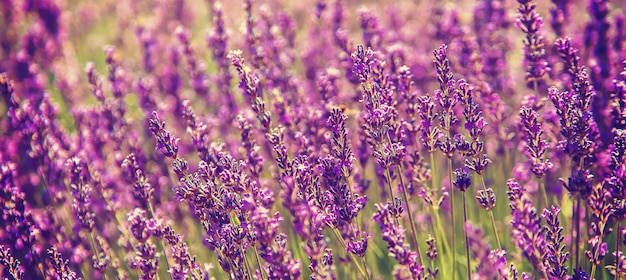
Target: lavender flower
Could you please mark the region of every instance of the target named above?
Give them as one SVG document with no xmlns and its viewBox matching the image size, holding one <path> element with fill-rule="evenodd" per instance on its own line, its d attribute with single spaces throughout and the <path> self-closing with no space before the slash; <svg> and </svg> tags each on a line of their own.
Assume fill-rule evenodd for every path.
<svg viewBox="0 0 626 280">
<path fill-rule="evenodd" d="M 81 2 L 69 7 L 50 0 L 26 1 L 0 0 L 0 70 L 0 279 L 114 278 L 231 279 L 379 279 L 603 279 L 626 272 L 624 259 L 626 200 L 626 104 L 626 75 L 622 68 L 625 32 L 622 6 L 603 0 L 587 0 L 587 22 L 573 22 L 571 5 L 562 0 L 552 0 L 545 7 L 529 0 L 514 2 L 519 32 L 511 32 L 511 3 L 500 0 L 471 0 L 442 6 L 431 0 L 415 3 L 405 0 L 369 3 L 342 0 L 289 3 L 279 0 L 262 3 L 246 0 L 241 8 L 221 1 L 206 1 L 208 32 L 204 38 L 195 37 L 203 26 L 187 1 L 116 1 L 114 5 Z M 475 179 L 479 184 L 474 205 L 489 211 L 464 211 L 466 224 L 459 228 L 457 191 L 461 191 L 463 204 Z M 495 201 L 510 173 L 520 181 L 508 180 L 509 215 Z M 462 229 L 466 235 L 467 272 L 455 261 L 463 242 L 454 240 Z M 524 44 L 522 63 L 508 63 L 514 40 Z M 497 231 L 485 238 L 482 232 L 490 222 L 511 235 L 500 242 Z M 550 189 L 540 210 L 532 205 L 538 190 Z M 546 29 L 539 12 L 547 9 L 550 28 Z M 373 220 L 361 215 L 373 209 Z M 568 190 L 572 204 L 560 192 Z M 76 45 L 88 37 L 89 46 Z M 526 87 L 536 92 L 524 97 Z M 461 9 L 471 7 L 472 16 Z"/>
<path fill-rule="evenodd" d="M 376 212 L 373 217 L 373 220 L 378 223 L 381 228 L 383 240 L 388 244 L 389 255 L 395 258 L 401 266 L 405 266 L 405 269 L 413 279 L 421 279 L 424 268 L 417 263 L 418 259 L 417 253 L 410 250 L 409 246 L 404 243 L 404 236 L 405 230 L 402 226 L 398 225 L 394 222 L 394 216 L 391 211 L 389 204 L 381 204 L 375 204 Z"/>
<path fill-rule="evenodd" d="M 141 272 L 141 279 L 151 279 L 149 280 L 157 279 L 158 263 L 158 257 L 156 251 L 156 247 L 149 239 L 151 233 L 148 227 L 148 219 L 144 210 L 136 208 L 127 215 L 128 227 L 132 235 L 138 242 L 138 244 L 134 246 L 136 251 L 133 259 L 129 260 L 129 264 L 132 268 L 137 269 Z"/>
<path fill-rule="evenodd" d="M 618 79 L 614 80 L 614 91 L 612 96 L 610 105 L 611 109 L 611 115 L 612 119 L 611 126 L 615 129 L 626 129 L 626 60 L 622 62 L 624 71 L 621 72 Z"/>
<path fill-rule="evenodd" d="M 122 168 L 124 168 L 127 177 L 132 178 L 133 190 L 133 194 L 138 202 L 147 204 L 151 204 L 152 197 L 154 190 L 148 180 L 145 176 L 142 169 L 138 165 L 135 155 L 131 152 L 124 160 L 122 164 Z"/>
<path fill-rule="evenodd" d="M 11 277 L 15 280 L 24 279 L 24 273 L 23 269 L 19 260 L 14 258 L 11 254 L 10 249 L 0 244 L 0 263 L 4 268 L 3 274 L 6 277 Z"/>
<path fill-rule="evenodd" d="M 271 279 L 291 279 L 298 278 L 300 274 L 300 262 L 296 260 L 292 259 L 291 253 L 286 249 L 286 235 L 278 233 L 278 225 L 282 219 L 277 212 L 271 216 L 268 210 L 263 208 L 257 207 L 252 213 L 250 218 L 260 246 L 261 257 L 270 264 L 268 274 Z"/>
<path fill-rule="evenodd" d="M 269 129 L 271 121 L 271 115 L 265 108 L 265 103 L 262 98 L 262 88 L 261 90 L 259 79 L 256 75 L 252 74 L 250 69 L 244 64 L 244 60 L 241 55 L 241 51 L 231 51 L 228 55 L 231 60 L 232 64 L 237 70 L 240 80 L 239 86 L 243 91 L 254 112 L 257 114 L 257 118 L 264 128 L 266 133 L 269 132 Z"/>
<path fill-rule="evenodd" d="M 156 111 L 153 111 L 152 114 L 153 118 L 150 121 L 149 127 L 152 132 L 156 137 L 157 143 L 156 149 L 162 153 L 165 157 L 176 158 L 178 153 L 178 145 L 179 139 L 174 137 L 169 131 L 165 130 L 165 123 L 159 119 L 159 117 Z"/>
<path fill-rule="evenodd" d="M 543 262 L 544 255 L 546 254 L 546 241 L 543 233 L 544 229 L 541 226 L 541 220 L 531 202 L 525 194 L 524 188 L 517 183 L 514 179 L 510 179 L 506 182 L 508 187 L 509 205 L 513 217 L 511 223 L 513 227 L 512 237 L 516 240 L 516 244 L 522 251 L 525 258 L 527 258 L 536 269 L 545 273 L 545 268 Z"/>
<path fill-rule="evenodd" d="M 564 228 L 560 226 L 558 216 L 560 211 L 559 207 L 551 206 L 550 210 L 544 209 L 542 216 L 546 222 L 546 226 L 544 226 L 544 230 L 546 233 L 546 247 L 547 251 L 543 259 L 543 264 L 548 270 L 550 276 L 561 279 L 567 276 L 568 267 L 565 265 L 568 259 L 569 253 L 565 252 L 565 244 L 563 244 L 565 237 L 562 233 Z"/>
<path fill-rule="evenodd" d="M 563 37 L 563 29 L 564 25 L 568 23 L 570 15 L 570 10 L 569 12 L 570 5 L 568 1 L 560 0 L 553 0 L 553 5 L 550 9 L 550 16 L 551 14 L 550 23 L 552 27 L 558 37 Z"/>
<path fill-rule="evenodd" d="M 532 171 L 539 180 L 545 175 L 548 170 L 552 169 L 553 165 L 548 157 L 546 159 L 546 154 L 548 145 L 542 137 L 544 132 L 541 128 L 541 123 L 538 119 L 538 113 L 531 108 L 523 106 L 520 110 L 521 121 L 524 128 L 526 145 L 528 149 L 529 162 Z"/>
<path fill-rule="evenodd" d="M 471 178 L 466 168 L 459 168 L 461 169 L 457 169 L 454 171 L 455 177 L 454 175 L 455 179 L 453 181 L 453 186 L 457 189 L 462 192 L 464 192 L 471 186 L 472 182 L 471 183 Z"/>
<path fill-rule="evenodd" d="M 544 39 L 540 32 L 540 30 L 543 24 L 543 20 L 536 10 L 536 5 L 529 0 L 518 0 L 520 7 L 518 8 L 519 14 L 516 23 L 518 26 L 526 35 L 524 42 L 524 50 L 526 70 L 526 77 L 527 85 L 537 91 L 537 87 L 544 83 L 543 77 L 549 69 L 549 67 L 545 58 L 546 54 L 545 53 Z"/>
<path fill-rule="evenodd" d="M 495 207 L 496 201 L 496 197 L 494 192 L 492 188 L 488 188 L 484 190 L 478 190 L 477 193 L 476 198 L 479 203 L 484 210 L 490 211 Z"/>
<path fill-rule="evenodd" d="M 81 279 L 75 272 L 70 269 L 68 260 L 63 258 L 61 254 L 58 251 L 56 247 L 52 247 L 47 250 L 48 256 L 53 268 L 55 271 L 55 277 L 58 277 L 62 279 L 74 280 L 75 279 Z"/>
<path fill-rule="evenodd" d="M 430 153 L 434 152 L 437 148 L 437 144 L 441 135 L 441 132 L 435 122 L 439 115 L 435 111 L 435 104 L 428 95 L 423 95 L 419 97 L 419 102 L 420 128 L 421 133 L 420 135 L 422 142 L 425 146 L 426 150 Z"/>
<path fill-rule="evenodd" d="M 469 222 L 465 224 L 465 230 L 468 234 L 469 246 L 474 259 L 476 259 L 478 264 L 476 268 L 476 272 L 472 275 L 473 279 L 491 279 L 495 277 L 502 277 L 499 279 L 507 279 L 508 275 L 506 261 L 503 250 L 490 250 L 487 240 L 484 239 L 482 231 Z"/>
<path fill-rule="evenodd" d="M 82 227 L 86 229 L 90 232 L 93 230 L 95 223 L 95 214 L 91 209 L 91 198 L 92 188 L 89 184 L 85 172 L 88 172 L 86 163 L 78 157 L 74 157 L 67 160 L 66 165 L 67 169 L 67 173 L 70 179 L 70 188 L 72 189 L 72 193 L 74 197 L 72 206 Z"/>
<path fill-rule="evenodd" d="M 191 81 L 190 80 L 191 86 L 196 92 L 199 95 L 206 98 L 208 91 L 209 81 L 205 74 L 204 74 L 206 66 L 203 62 L 198 60 L 194 51 L 190 45 L 190 32 L 183 27 L 179 25 L 174 32 L 178 40 L 180 45 L 181 51 L 187 62 L 186 72 L 189 73 Z"/>
</svg>

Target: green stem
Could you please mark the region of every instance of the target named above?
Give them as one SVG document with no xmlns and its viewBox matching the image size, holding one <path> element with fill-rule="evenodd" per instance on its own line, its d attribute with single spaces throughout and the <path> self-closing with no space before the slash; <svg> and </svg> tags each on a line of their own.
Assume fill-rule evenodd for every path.
<svg viewBox="0 0 626 280">
<path fill-rule="evenodd" d="M 390 172 L 388 168 L 386 168 L 385 171 L 385 177 L 387 181 L 388 188 L 390 200 L 391 201 L 393 202 L 394 197 L 392 183 L 393 183 L 392 180 Z"/>
<path fill-rule="evenodd" d="M 393 204 L 394 195 L 393 194 L 392 180 L 389 168 L 385 168 L 385 172 L 384 170 L 386 180 L 388 181 L 388 185 L 390 194 L 390 200 Z M 399 218 L 397 217 L 395 217 L 396 223 L 399 224 L 400 224 Z"/>
<path fill-rule="evenodd" d="M 93 253 L 97 260 L 99 261 L 99 254 L 96 246 L 95 243 L 92 232 L 89 232 L 88 237 L 89 242 Z M 106 280 L 107 279 L 106 272 L 105 270 L 102 277 Z"/>
<path fill-rule="evenodd" d="M 467 230 L 465 230 L 465 226 L 467 223 L 467 208 L 466 193 L 462 191 L 462 196 L 464 215 L 464 223 L 465 243 L 466 254 L 467 268 L 467 278 L 469 279 L 473 278 L 471 276 L 471 265 L 470 261 L 469 242 L 469 238 L 467 232 Z"/>
<path fill-rule="evenodd" d="M 261 271 L 261 279 L 263 280 L 267 278 L 266 272 L 265 271 L 262 267 L 259 254 L 257 248 L 256 250 L 256 246 L 252 246 L 256 261 L 260 271 Z"/>
<path fill-rule="evenodd" d="M 570 253 L 571 257 L 569 259 L 569 267 L 571 267 L 573 266 L 574 256 L 574 242 L 572 242 L 574 238 L 573 235 L 575 231 L 576 221 L 575 223 L 576 211 L 576 200 L 574 200 L 572 204 L 572 210 L 573 220 L 571 226 L 571 231 L 570 231 L 572 236 L 570 239 Z"/>
<path fill-rule="evenodd" d="M 452 172 L 452 161 L 449 157 L 447 161 L 448 163 L 449 184 L 450 192 L 451 217 L 452 223 L 452 249 L 451 247 L 452 255 L 452 271 L 453 279 L 456 278 L 456 253 L 455 238 L 456 240 L 455 220 L 454 193 L 455 193 L 453 185 Z"/>
<path fill-rule="evenodd" d="M 253 272 L 251 268 L 250 264 L 248 260 L 248 257 L 244 254 L 243 254 L 243 258 L 245 267 L 248 275 L 251 280 L 254 276 Z M 243 250 L 241 251 L 243 252 Z"/>
<path fill-rule="evenodd" d="M 538 187 L 541 194 L 544 206 L 547 208 L 549 207 L 549 204 L 545 187 L 542 183 L 543 182 L 542 178 L 538 178 Z M 540 213 L 542 210 L 543 209 L 539 209 Z"/>
<path fill-rule="evenodd" d="M 449 257 L 450 247 L 446 238 L 445 231 L 443 228 L 440 215 L 438 209 L 432 208 L 435 220 L 436 226 L 437 228 L 436 233 L 438 236 L 439 240 L 442 240 L 442 249 L 443 249 L 448 253 L 448 257 Z M 445 279 L 449 279 L 446 276 L 448 272 L 443 266 L 446 265 L 447 267 L 447 263 L 445 262 L 440 258 L 439 257 L 440 264 L 442 267 L 441 274 L 442 272 L 442 278 Z"/>
<path fill-rule="evenodd" d="M 619 260 L 619 256 L 621 241 L 621 237 L 620 228 L 621 220 L 617 220 L 617 222 L 615 230 L 616 234 L 615 240 L 615 279 L 619 279 L 619 272 L 620 274 L 619 267 L 620 263 Z"/>
<path fill-rule="evenodd" d="M 581 208 L 582 208 L 580 196 L 578 193 L 576 196 L 577 203 L 576 212 L 576 217 L 574 220 L 576 230 L 574 231 L 576 232 L 575 249 L 576 253 L 575 254 L 575 268 L 579 268 L 579 257 L 580 233 L 580 226 Z"/>
<path fill-rule="evenodd" d="M 490 218 L 492 225 L 494 234 L 498 248 L 498 249 L 502 249 L 501 243 L 498 235 L 497 228 L 495 224 L 495 220 L 494 215 L 492 210 L 489 211 Z"/>
<path fill-rule="evenodd" d="M 408 191 L 404 185 L 404 181 L 402 177 L 403 172 L 399 162 L 396 166 L 402 190 L 403 190 L 403 194 L 407 210 L 409 221 L 411 228 L 412 234 L 412 238 L 415 245 L 417 254 L 418 254 L 419 258 L 420 265 L 424 265 L 423 259 L 420 250 L 418 241 L 418 237 L 412 212 L 410 208 Z"/>
<path fill-rule="evenodd" d="M 448 259 L 452 259 L 453 257 L 450 252 L 452 251 L 448 242 L 446 232 L 443 227 L 440 215 L 437 194 L 438 190 L 437 181 L 438 183 L 437 176 L 438 174 L 436 169 L 434 152 L 430 152 L 430 165 L 432 177 L 431 178 L 431 189 L 433 192 L 433 202 L 432 209 L 437 229 L 436 233 L 437 235 L 437 239 L 442 242 L 442 248 L 446 251 Z M 443 268 L 447 263 L 440 259 L 440 263 L 442 267 L 442 271 L 441 269 L 443 279 L 449 279 L 445 277 L 449 271 Z M 451 253 L 454 254 L 454 252 Z"/>
<path fill-rule="evenodd" d="M 497 230 L 497 228 L 495 222 L 493 211 L 493 209 L 488 210 L 495 238 L 498 248 L 498 249 L 502 249 L 501 244 Z M 483 174 L 480 174 L 480 178 L 482 186 L 484 191 L 486 191 L 486 185 Z"/>
<path fill-rule="evenodd" d="M 430 163 L 432 178 L 431 177 L 432 182 L 433 198 L 433 205 L 437 204 L 438 200 L 437 195 L 437 189 L 436 182 L 438 182 L 436 178 L 437 173 L 435 172 L 436 170 L 435 169 L 434 152 L 430 152 Z M 437 208 L 438 210 L 438 205 Z"/>
</svg>

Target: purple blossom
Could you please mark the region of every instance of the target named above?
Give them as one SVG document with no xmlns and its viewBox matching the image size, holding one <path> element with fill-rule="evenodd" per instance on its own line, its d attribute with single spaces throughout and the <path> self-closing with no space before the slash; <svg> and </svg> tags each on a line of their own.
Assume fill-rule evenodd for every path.
<svg viewBox="0 0 626 280">
<path fill-rule="evenodd" d="M 154 190 L 148 180 L 145 176 L 143 171 L 138 165 L 135 155 L 131 152 L 124 160 L 122 164 L 127 177 L 133 179 L 129 181 L 131 181 L 133 185 L 133 194 L 138 202 L 147 204 L 151 203 L 152 197 Z"/>
<path fill-rule="evenodd" d="M 376 212 L 373 217 L 373 219 L 381 228 L 383 241 L 387 242 L 387 246 L 390 256 L 395 258 L 401 266 L 405 266 L 405 269 L 409 272 L 411 277 L 421 279 L 424 268 L 418 264 L 418 257 L 417 253 L 411 250 L 408 244 L 405 244 L 404 239 L 404 234 L 406 230 L 400 225 L 396 225 L 390 204 L 375 204 Z"/>
<path fill-rule="evenodd" d="M 176 158 L 178 153 L 179 145 L 178 146 L 179 139 L 174 137 L 169 131 L 165 130 L 165 123 L 159 119 L 159 117 L 156 111 L 153 111 L 152 115 L 153 117 L 150 121 L 149 127 L 152 132 L 156 138 L 157 142 L 156 150 L 160 151 L 165 157 Z"/>
<path fill-rule="evenodd" d="M 494 192 L 492 188 L 487 188 L 484 190 L 478 190 L 477 193 L 476 198 L 482 208 L 488 211 L 492 210 L 495 206 L 496 201 L 496 197 Z"/>
<path fill-rule="evenodd" d="M 72 205 L 79 222 L 83 228 L 87 229 L 90 233 L 93 229 L 95 224 L 95 213 L 91 211 L 92 197 L 92 188 L 85 173 L 88 172 L 86 163 L 78 157 L 74 157 L 67 160 L 66 165 L 70 183 L 70 188 L 74 197 Z"/>
<path fill-rule="evenodd" d="M 548 144 L 542 137 L 544 132 L 541 127 L 542 125 L 538 118 L 538 113 L 531 108 L 527 107 L 521 107 L 520 112 L 521 122 L 525 132 L 524 137 L 526 143 L 529 159 L 529 163 L 531 170 L 537 178 L 542 178 L 548 170 L 552 169 L 553 165 L 550 160 L 546 155 Z"/>
<path fill-rule="evenodd" d="M 47 250 L 48 256 L 53 268 L 55 271 L 54 276 L 63 279 L 73 280 L 76 279 L 82 279 L 77 276 L 76 272 L 72 271 L 69 266 L 69 261 L 63 257 L 56 247 L 52 247 Z"/>
<path fill-rule="evenodd" d="M 439 279 L 599 279 L 626 272 L 624 259 L 626 200 L 626 113 L 626 76 L 624 69 L 624 16 L 620 6 L 604 0 L 587 0 L 587 20 L 576 22 L 568 1 L 553 0 L 544 6 L 529 1 L 474 0 L 440 5 L 434 1 L 389 1 L 385 3 L 319 0 L 299 3 L 244 1 L 242 8 L 219 1 L 207 1 L 207 34 L 201 39 L 202 20 L 189 1 L 117 1 L 112 5 L 82 2 L 70 6 L 48 0 L 28 1 L 0 0 L 0 58 L 0 278 L 15 279 L 155 279 L 168 276 L 174 279 L 348 279 L 352 278 Z M 489 221 L 471 210 L 465 227 L 451 229 L 460 218 L 450 214 L 456 199 L 450 199 L 450 190 L 469 191 L 475 174 L 486 186 L 476 192 L 477 205 L 491 212 Z M 468 249 L 468 272 L 448 260 L 456 258 L 457 230 L 464 230 Z M 482 231 L 491 221 L 511 237 L 502 239 L 501 249 L 492 250 Z M 545 197 L 556 204 L 540 210 L 534 207 L 537 186 L 557 190 Z M 511 213 L 507 214 L 495 200 L 506 182 Z M 515 40 L 524 44 L 522 63 L 510 63 Z M 538 12 L 550 10 L 548 30 Z M 522 32 L 511 32 L 513 13 Z M 561 196 L 559 182 L 570 195 Z M 361 215 L 372 209 L 373 220 Z"/>
<path fill-rule="evenodd" d="M 472 185 L 472 181 L 467 169 L 465 168 L 459 168 L 461 169 L 456 169 L 454 172 L 454 176 L 453 185 L 456 189 L 462 192 L 464 192 Z"/>
<path fill-rule="evenodd" d="M 523 254 L 538 271 L 546 271 L 542 260 L 547 251 L 546 246 L 546 241 L 544 235 L 544 230 L 541 226 L 541 220 L 531 202 L 525 193 L 523 186 L 519 185 L 513 178 L 507 181 L 509 201 L 509 205 L 513 217 L 511 223 L 513 227 L 512 236 L 516 241 L 516 245 L 521 249 Z"/>
<path fill-rule="evenodd" d="M 542 216 L 546 222 L 546 226 L 544 226 L 544 230 L 546 233 L 546 247 L 547 251 L 543 259 L 543 264 L 548 270 L 550 276 L 562 279 L 567 276 L 568 268 L 566 264 L 569 254 L 565 250 L 565 246 L 564 241 L 565 237 L 563 234 L 563 227 L 561 227 L 558 217 L 560 210 L 557 206 L 551 206 L 550 210 L 544 209 Z"/>
<path fill-rule="evenodd" d="M 537 86 L 538 86 L 545 82 L 543 78 L 546 72 L 550 70 L 546 60 L 546 54 L 543 35 L 539 32 L 543 24 L 543 20 L 536 10 L 536 4 L 530 2 L 532 0 L 517 0 L 520 5 L 518 9 L 519 13 L 516 23 L 519 28 L 525 33 L 526 37 L 524 41 L 524 49 L 526 72 L 526 77 L 527 85 L 537 91 Z"/>
</svg>

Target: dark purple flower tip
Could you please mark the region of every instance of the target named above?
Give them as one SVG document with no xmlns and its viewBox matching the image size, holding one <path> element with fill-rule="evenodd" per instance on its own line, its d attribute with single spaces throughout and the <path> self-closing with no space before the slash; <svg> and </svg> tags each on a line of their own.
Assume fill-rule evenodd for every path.
<svg viewBox="0 0 626 280">
<path fill-rule="evenodd" d="M 433 237 L 429 234 L 427 237 L 426 242 L 428 246 L 428 250 L 426 254 L 428 258 L 432 261 L 433 261 L 437 258 L 438 254 L 436 246 L 436 241 L 434 237 Z"/>
<path fill-rule="evenodd" d="M 179 147 L 178 143 L 179 139 L 174 137 L 170 132 L 165 129 L 165 123 L 159 119 L 158 113 L 155 111 L 152 112 L 152 117 L 149 121 L 149 128 L 157 139 L 157 143 L 156 150 L 160 151 L 164 156 L 172 158 L 177 158 L 177 155 Z"/>
<path fill-rule="evenodd" d="M 450 70 L 450 63 L 447 57 L 447 50 L 448 46 L 446 44 L 442 44 L 441 46 L 433 51 L 434 57 L 433 63 L 435 67 L 437 75 L 438 80 L 441 86 L 442 86 L 441 90 L 444 91 L 443 87 L 448 85 L 452 80 L 452 74 Z"/>
<path fill-rule="evenodd" d="M 483 209 L 489 211 L 493 209 L 495 205 L 496 201 L 496 197 L 494 192 L 492 188 L 486 188 L 488 189 L 478 191 L 476 197 L 477 200 Z"/>
<path fill-rule="evenodd" d="M 454 175 L 455 177 L 453 181 L 453 186 L 460 191 L 464 192 L 471 186 L 472 182 L 472 180 L 467 168 L 459 168 L 454 171 Z"/>
</svg>

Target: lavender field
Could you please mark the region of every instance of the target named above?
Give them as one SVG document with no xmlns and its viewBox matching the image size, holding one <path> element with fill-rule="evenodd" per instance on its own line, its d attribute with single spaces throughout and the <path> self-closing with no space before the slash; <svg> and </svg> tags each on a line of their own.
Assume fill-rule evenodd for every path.
<svg viewBox="0 0 626 280">
<path fill-rule="evenodd" d="M 332 0 L 291 1 L 283 0 L 100 0 L 1 0 L 0 5 L 0 271 L 1 279 L 364 279 L 522 279 L 626 279 L 626 69 L 626 3 L 619 0 L 390 0 L 378 1 Z"/>
</svg>

